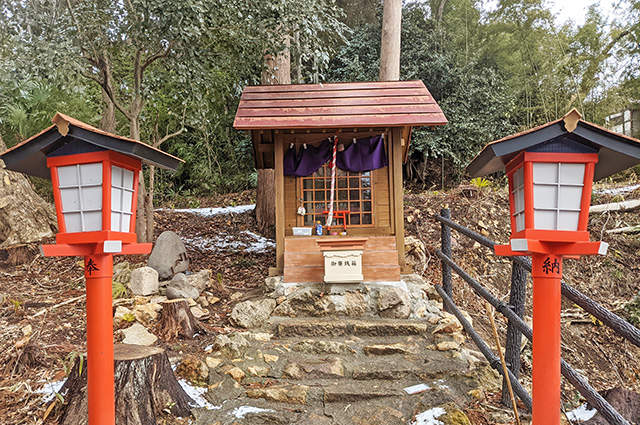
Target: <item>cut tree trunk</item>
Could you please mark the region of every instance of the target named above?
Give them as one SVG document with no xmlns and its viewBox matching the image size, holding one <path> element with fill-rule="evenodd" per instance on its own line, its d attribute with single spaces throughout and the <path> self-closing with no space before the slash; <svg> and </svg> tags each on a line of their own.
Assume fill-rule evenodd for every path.
<svg viewBox="0 0 640 425">
<path fill-rule="evenodd" d="M 255 209 L 256 219 L 258 227 L 263 234 L 269 234 L 269 227 L 275 226 L 276 217 L 275 216 L 275 169 L 258 169 L 258 183 L 256 195 L 256 207 Z"/>
<path fill-rule="evenodd" d="M 115 417 L 117 425 L 156 425 L 159 417 L 164 409 L 169 408 L 172 415 L 180 417 L 189 416 L 193 401 L 184 391 L 173 374 L 169 360 L 163 349 L 158 348 L 124 344 L 116 344 L 114 348 L 115 372 Z M 87 363 L 77 359 L 66 382 L 60 391 L 66 402 L 62 407 L 59 425 L 88 425 L 87 368 Z"/>
<path fill-rule="evenodd" d="M 41 198 L 34 190 L 29 179 L 22 174 L 6 170 L 3 162 L 0 171 L 0 248 L 6 248 L 13 245 L 34 243 L 54 235 L 57 230 L 57 221 L 54 207 Z M 6 147 L 0 135 L 0 151 L 5 151 Z"/>
<path fill-rule="evenodd" d="M 162 302 L 162 309 L 161 318 L 158 324 L 157 333 L 161 336 L 163 340 L 168 341 L 174 340 L 180 337 L 190 339 L 196 334 L 204 331 L 204 327 L 193 315 L 186 300 L 184 299 L 174 299 Z"/>
</svg>

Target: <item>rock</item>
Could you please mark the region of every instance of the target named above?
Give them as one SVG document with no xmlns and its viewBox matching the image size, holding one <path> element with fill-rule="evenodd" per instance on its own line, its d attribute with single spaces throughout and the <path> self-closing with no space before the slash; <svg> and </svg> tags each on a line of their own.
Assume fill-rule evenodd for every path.
<svg viewBox="0 0 640 425">
<path fill-rule="evenodd" d="M 275 291 L 278 286 L 282 284 L 283 278 L 280 276 L 276 276 L 274 277 L 267 277 L 265 280 L 264 289 L 265 293 L 271 293 Z"/>
<path fill-rule="evenodd" d="M 207 358 L 206 356 L 205 362 L 210 369 L 215 369 L 224 361 L 221 359 L 208 356 Z"/>
<path fill-rule="evenodd" d="M 239 292 L 233 292 L 229 297 L 229 301 L 232 302 L 236 302 L 238 301 L 244 296 L 243 293 Z"/>
<path fill-rule="evenodd" d="M 268 374 L 270 370 L 268 367 L 260 366 L 251 366 L 247 368 L 247 372 L 253 376 L 262 377 L 266 377 Z"/>
<path fill-rule="evenodd" d="M 206 269 L 200 271 L 197 273 L 188 275 L 187 278 L 189 284 L 197 289 L 201 292 L 205 291 L 209 286 L 211 275 L 211 270 Z"/>
<path fill-rule="evenodd" d="M 408 318 L 411 312 L 411 304 L 407 292 L 399 288 L 393 287 L 387 287 L 380 289 L 378 297 L 378 306 L 381 317 L 390 318 L 397 318 L 401 319 Z"/>
<path fill-rule="evenodd" d="M 274 363 L 278 361 L 280 356 L 268 354 L 264 354 L 263 359 L 264 357 L 265 362 L 270 363 Z"/>
<path fill-rule="evenodd" d="M 344 378 L 344 367 L 342 362 L 339 358 L 335 358 L 329 361 L 321 363 L 307 363 L 302 365 L 307 377 L 313 379 L 315 378 L 324 379 Z"/>
<path fill-rule="evenodd" d="M 158 272 L 160 279 L 167 279 L 177 273 L 188 271 L 189 263 L 187 256 L 187 252 L 184 244 L 175 232 L 165 231 L 157 239 L 148 261 L 148 266 L 153 268 Z"/>
<path fill-rule="evenodd" d="M 121 283 L 124 285 L 128 284 L 131 278 L 131 274 L 132 268 L 129 262 L 124 261 L 113 266 L 113 281 Z"/>
<path fill-rule="evenodd" d="M 248 341 L 243 337 L 237 333 L 232 333 L 228 335 L 217 335 L 213 343 L 213 350 L 219 352 L 222 356 L 233 359 L 243 356 L 246 351 L 249 347 Z"/>
<path fill-rule="evenodd" d="M 407 236 L 404 238 L 405 254 L 405 260 L 406 264 L 412 267 L 415 272 L 423 273 L 427 266 L 427 258 L 425 245 L 421 240 L 413 236 Z"/>
<path fill-rule="evenodd" d="M 176 369 L 176 374 L 190 382 L 202 384 L 205 384 L 209 375 L 209 369 L 205 362 L 192 355 L 186 354 L 182 359 Z"/>
<path fill-rule="evenodd" d="M 159 287 L 158 274 L 156 270 L 150 267 L 141 267 L 131 271 L 128 287 L 134 295 L 140 295 L 145 296 L 159 293 Z"/>
<path fill-rule="evenodd" d="M 245 328 L 252 328 L 261 326 L 270 316 L 276 305 L 275 300 L 269 298 L 255 301 L 247 301 L 236 304 L 231 313 L 230 320 L 237 326 Z"/>
<path fill-rule="evenodd" d="M 144 326 L 139 323 L 135 323 L 128 328 L 124 329 L 120 331 L 125 336 L 121 343 L 127 344 L 149 346 L 155 343 L 158 338 L 154 335 L 149 332 Z"/>
<path fill-rule="evenodd" d="M 635 423 L 640 419 L 640 394 L 621 388 L 613 388 L 605 392 L 604 397 L 623 417 L 632 421 Z M 607 421 L 598 412 L 594 417 L 584 422 L 584 425 L 607 425 Z"/>
<path fill-rule="evenodd" d="M 456 317 L 449 313 L 443 311 L 443 317 L 435 328 L 432 332 L 432 334 L 443 333 L 448 333 L 450 334 L 463 331 L 463 327 Z"/>
<path fill-rule="evenodd" d="M 343 297 L 343 303 L 339 309 L 337 305 L 336 311 L 344 314 L 349 317 L 360 317 L 364 315 L 367 311 L 367 307 L 364 295 L 360 292 L 346 292 Z"/>
<path fill-rule="evenodd" d="M 209 311 L 206 309 L 204 309 L 199 306 L 193 306 L 189 308 L 191 312 L 196 319 L 206 319 L 209 315 Z"/>
<path fill-rule="evenodd" d="M 221 367 L 221 372 L 226 374 L 232 377 L 235 381 L 239 382 L 240 381 L 246 376 L 245 372 L 240 369 L 239 367 L 230 365 L 227 365 L 222 368 Z"/>
<path fill-rule="evenodd" d="M 333 341 L 316 341 L 310 340 L 308 341 L 303 341 L 296 344 L 292 347 L 295 351 L 306 353 L 323 354 L 351 354 L 356 352 L 346 344 Z"/>
<path fill-rule="evenodd" d="M 472 425 L 467 415 L 452 403 L 448 403 L 440 408 L 445 409 L 445 414 L 438 417 L 437 420 L 446 425 Z"/>
<path fill-rule="evenodd" d="M 133 313 L 137 321 L 141 323 L 146 326 L 150 325 L 158 319 L 158 315 L 162 308 L 162 306 L 158 304 L 153 304 L 149 303 L 149 304 L 140 305 L 136 305 L 133 310 Z"/>
<path fill-rule="evenodd" d="M 32 335 L 33 331 L 32 325 L 30 324 L 28 324 L 21 328 L 21 331 L 24 337 L 28 337 Z"/>
<path fill-rule="evenodd" d="M 459 344 L 454 341 L 443 341 L 438 343 L 437 342 L 436 346 L 439 351 L 444 351 L 457 350 L 460 348 Z"/>
<path fill-rule="evenodd" d="M 199 290 L 189 284 L 186 275 L 179 273 L 173 277 L 171 281 L 168 285 L 166 289 L 166 295 L 168 299 L 187 298 L 197 299 L 200 295 Z"/>
<path fill-rule="evenodd" d="M 131 310 L 123 306 L 117 306 L 114 314 L 113 323 L 116 328 L 120 327 L 127 324 L 131 323 L 136 320 L 135 316 Z"/>
<path fill-rule="evenodd" d="M 417 351 L 415 346 L 401 343 L 387 344 L 372 345 L 368 345 L 363 348 L 364 352 L 369 355 L 381 355 L 404 354 L 413 354 Z"/>
<path fill-rule="evenodd" d="M 284 384 L 282 385 L 275 385 L 265 388 L 251 388 L 247 389 L 247 396 L 251 398 L 259 398 L 275 402 L 295 404 L 306 404 L 306 398 L 309 387 L 304 385 L 294 385 Z"/>
<path fill-rule="evenodd" d="M 297 380 L 301 380 L 304 376 L 304 372 L 302 368 L 299 364 L 295 363 L 288 363 L 283 370 L 283 377 L 292 379 Z"/>
<path fill-rule="evenodd" d="M 208 401 L 215 405 L 221 405 L 231 400 L 244 398 L 244 388 L 229 375 L 222 376 L 215 374 L 210 374 L 210 382 L 209 389 L 205 396 Z M 201 425 L 216 425 L 215 421 L 211 422 L 205 422 Z M 220 410 L 211 410 L 216 412 L 216 419 L 220 418 Z"/>
</svg>

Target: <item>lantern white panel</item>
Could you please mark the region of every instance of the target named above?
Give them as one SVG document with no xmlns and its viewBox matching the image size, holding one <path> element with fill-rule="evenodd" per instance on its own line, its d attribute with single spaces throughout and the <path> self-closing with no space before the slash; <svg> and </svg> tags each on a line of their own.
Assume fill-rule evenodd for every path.
<svg viewBox="0 0 640 425">
<path fill-rule="evenodd" d="M 122 184 L 123 188 L 131 190 L 133 189 L 134 172 L 133 171 L 124 169 L 123 172 L 123 182 Z"/>
<path fill-rule="evenodd" d="M 579 211 L 560 211 L 558 219 L 558 230 L 577 231 L 578 227 L 579 215 Z"/>
<path fill-rule="evenodd" d="M 557 230 L 557 210 L 534 210 L 534 228 L 541 230 Z"/>
<path fill-rule="evenodd" d="M 516 231 L 519 232 L 525 229 L 525 217 L 524 213 L 520 213 L 515 215 L 516 225 Z"/>
<path fill-rule="evenodd" d="M 122 208 L 122 190 L 118 188 L 112 187 L 111 192 L 111 207 L 112 211 L 120 211 Z"/>
<path fill-rule="evenodd" d="M 90 212 L 83 212 L 84 226 L 84 231 L 98 231 L 102 230 L 102 211 L 94 211 Z"/>
<path fill-rule="evenodd" d="M 120 231 L 121 227 L 122 215 L 121 213 L 113 212 L 111 214 L 111 230 L 114 231 Z"/>
<path fill-rule="evenodd" d="M 581 205 L 582 195 L 582 186 L 562 186 L 561 184 L 560 188 L 559 201 L 559 210 L 579 210 Z"/>
<path fill-rule="evenodd" d="M 132 204 L 133 192 L 127 191 L 126 190 L 123 194 L 122 203 L 122 211 L 126 213 L 128 213 L 132 212 Z"/>
<path fill-rule="evenodd" d="M 130 232 L 130 227 L 132 215 L 122 214 L 121 217 L 121 232 Z"/>
<path fill-rule="evenodd" d="M 534 183 L 558 183 L 558 163 L 533 163 L 533 179 Z"/>
<path fill-rule="evenodd" d="M 68 233 L 82 232 L 82 215 L 79 211 L 74 213 L 65 213 L 64 218 L 66 230 L 67 234 Z"/>
<path fill-rule="evenodd" d="M 554 209 L 558 208 L 558 188 L 556 185 L 552 185 L 534 184 L 534 209 Z"/>
<path fill-rule="evenodd" d="M 78 187 L 61 188 L 60 191 L 62 203 L 62 209 L 63 213 L 81 210 L 80 191 Z"/>
<path fill-rule="evenodd" d="M 102 186 L 91 186 L 87 187 L 81 187 L 82 205 L 82 209 L 85 211 L 93 211 L 102 209 Z"/>
<path fill-rule="evenodd" d="M 102 185 L 102 163 L 90 163 L 88 164 L 80 164 L 80 182 L 82 186 L 93 185 Z"/>
<path fill-rule="evenodd" d="M 111 177 L 112 175 L 112 186 L 118 186 L 118 187 L 122 186 L 122 176 L 123 168 L 115 166 L 112 166 Z"/>
<path fill-rule="evenodd" d="M 63 166 L 57 168 L 58 172 L 58 177 L 59 183 L 61 187 L 70 186 L 78 186 L 78 172 L 77 165 L 72 165 L 70 166 Z"/>
<path fill-rule="evenodd" d="M 130 228 L 132 212 L 133 186 L 134 175 L 133 171 L 121 168 L 122 167 L 112 166 L 112 189 L 111 193 L 112 197 L 111 212 L 111 230 L 122 232 L 129 232 Z"/>
<path fill-rule="evenodd" d="M 560 177 L 559 182 L 562 184 L 569 184 L 582 185 L 584 180 L 585 168 L 585 164 L 562 163 L 560 169 Z"/>
</svg>

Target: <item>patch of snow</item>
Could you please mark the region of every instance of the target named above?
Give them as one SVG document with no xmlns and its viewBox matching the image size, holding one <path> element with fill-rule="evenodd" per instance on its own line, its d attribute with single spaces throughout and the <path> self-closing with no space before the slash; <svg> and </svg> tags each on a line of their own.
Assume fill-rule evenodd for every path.
<svg viewBox="0 0 640 425">
<path fill-rule="evenodd" d="M 197 387 L 192 385 L 187 381 L 183 379 L 178 379 L 179 383 L 185 392 L 194 400 L 194 405 L 190 407 L 203 407 L 212 410 L 221 409 L 221 406 L 215 406 L 205 399 L 204 394 L 207 392 L 208 388 Z"/>
<path fill-rule="evenodd" d="M 187 238 L 182 235 L 180 236 L 186 244 L 199 249 L 204 250 L 235 249 L 243 249 L 247 252 L 258 253 L 263 253 L 270 248 L 275 248 L 275 242 L 271 239 L 266 238 L 249 231 L 241 232 L 255 241 L 246 242 L 235 240 L 232 235 L 221 233 L 212 237 L 203 237 Z"/>
<path fill-rule="evenodd" d="M 444 409 L 438 407 L 431 409 L 416 415 L 416 420 L 410 425 L 444 425 L 443 422 L 437 420 L 437 418 L 445 414 L 446 412 Z"/>
<path fill-rule="evenodd" d="M 46 403 L 50 401 L 54 398 L 56 393 L 58 393 L 64 384 L 65 380 L 59 380 L 61 381 L 49 382 L 45 383 L 42 388 L 35 390 L 36 393 L 41 394 L 46 397 L 42 400 Z"/>
<path fill-rule="evenodd" d="M 249 252 L 254 252 L 261 253 L 265 252 L 268 248 L 275 248 L 275 242 L 271 239 L 266 238 L 254 233 L 249 231 L 245 231 L 245 233 L 257 240 L 251 244 L 246 250 Z"/>
<path fill-rule="evenodd" d="M 243 205 L 231 207 L 200 208 L 184 209 L 159 209 L 163 211 L 180 212 L 195 214 L 207 217 L 220 214 L 225 214 L 236 213 L 234 214 L 243 213 L 255 209 L 255 203 L 250 205 Z"/>
<path fill-rule="evenodd" d="M 427 385 L 423 383 L 412 386 L 404 388 L 404 390 L 407 394 L 411 395 L 426 391 L 431 389 L 432 388 Z"/>
<path fill-rule="evenodd" d="M 235 416 L 236 418 L 240 419 L 244 418 L 244 416 L 250 413 L 273 412 L 275 412 L 271 409 L 265 409 L 252 406 L 242 406 L 235 409 L 231 412 L 231 415 Z"/>
<path fill-rule="evenodd" d="M 640 188 L 640 184 L 635 184 L 637 185 L 633 185 L 616 188 L 600 189 L 594 189 L 594 192 L 600 194 L 611 194 L 609 195 L 623 194 L 631 192 L 639 188 Z"/>
<path fill-rule="evenodd" d="M 587 404 L 583 404 L 577 408 L 572 411 L 566 413 L 567 418 L 571 421 L 577 421 L 577 423 L 581 423 L 590 419 L 597 414 L 597 409 L 590 410 L 587 408 Z"/>
</svg>

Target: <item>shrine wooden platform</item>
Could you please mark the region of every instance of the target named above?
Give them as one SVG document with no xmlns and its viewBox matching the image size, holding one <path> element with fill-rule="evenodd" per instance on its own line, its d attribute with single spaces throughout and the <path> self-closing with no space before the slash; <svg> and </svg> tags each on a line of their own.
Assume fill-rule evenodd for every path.
<svg viewBox="0 0 640 425">
<path fill-rule="evenodd" d="M 320 248 L 316 242 L 317 236 L 291 236 L 285 237 L 284 258 L 284 283 L 322 283 L 324 276 L 324 258 Z M 364 282 L 380 282 L 384 281 L 393 282 L 400 281 L 400 274 L 401 270 L 398 260 L 398 253 L 395 236 L 371 236 L 365 241 L 362 259 Z M 340 239 L 340 237 L 326 236 L 322 239 Z"/>
</svg>

